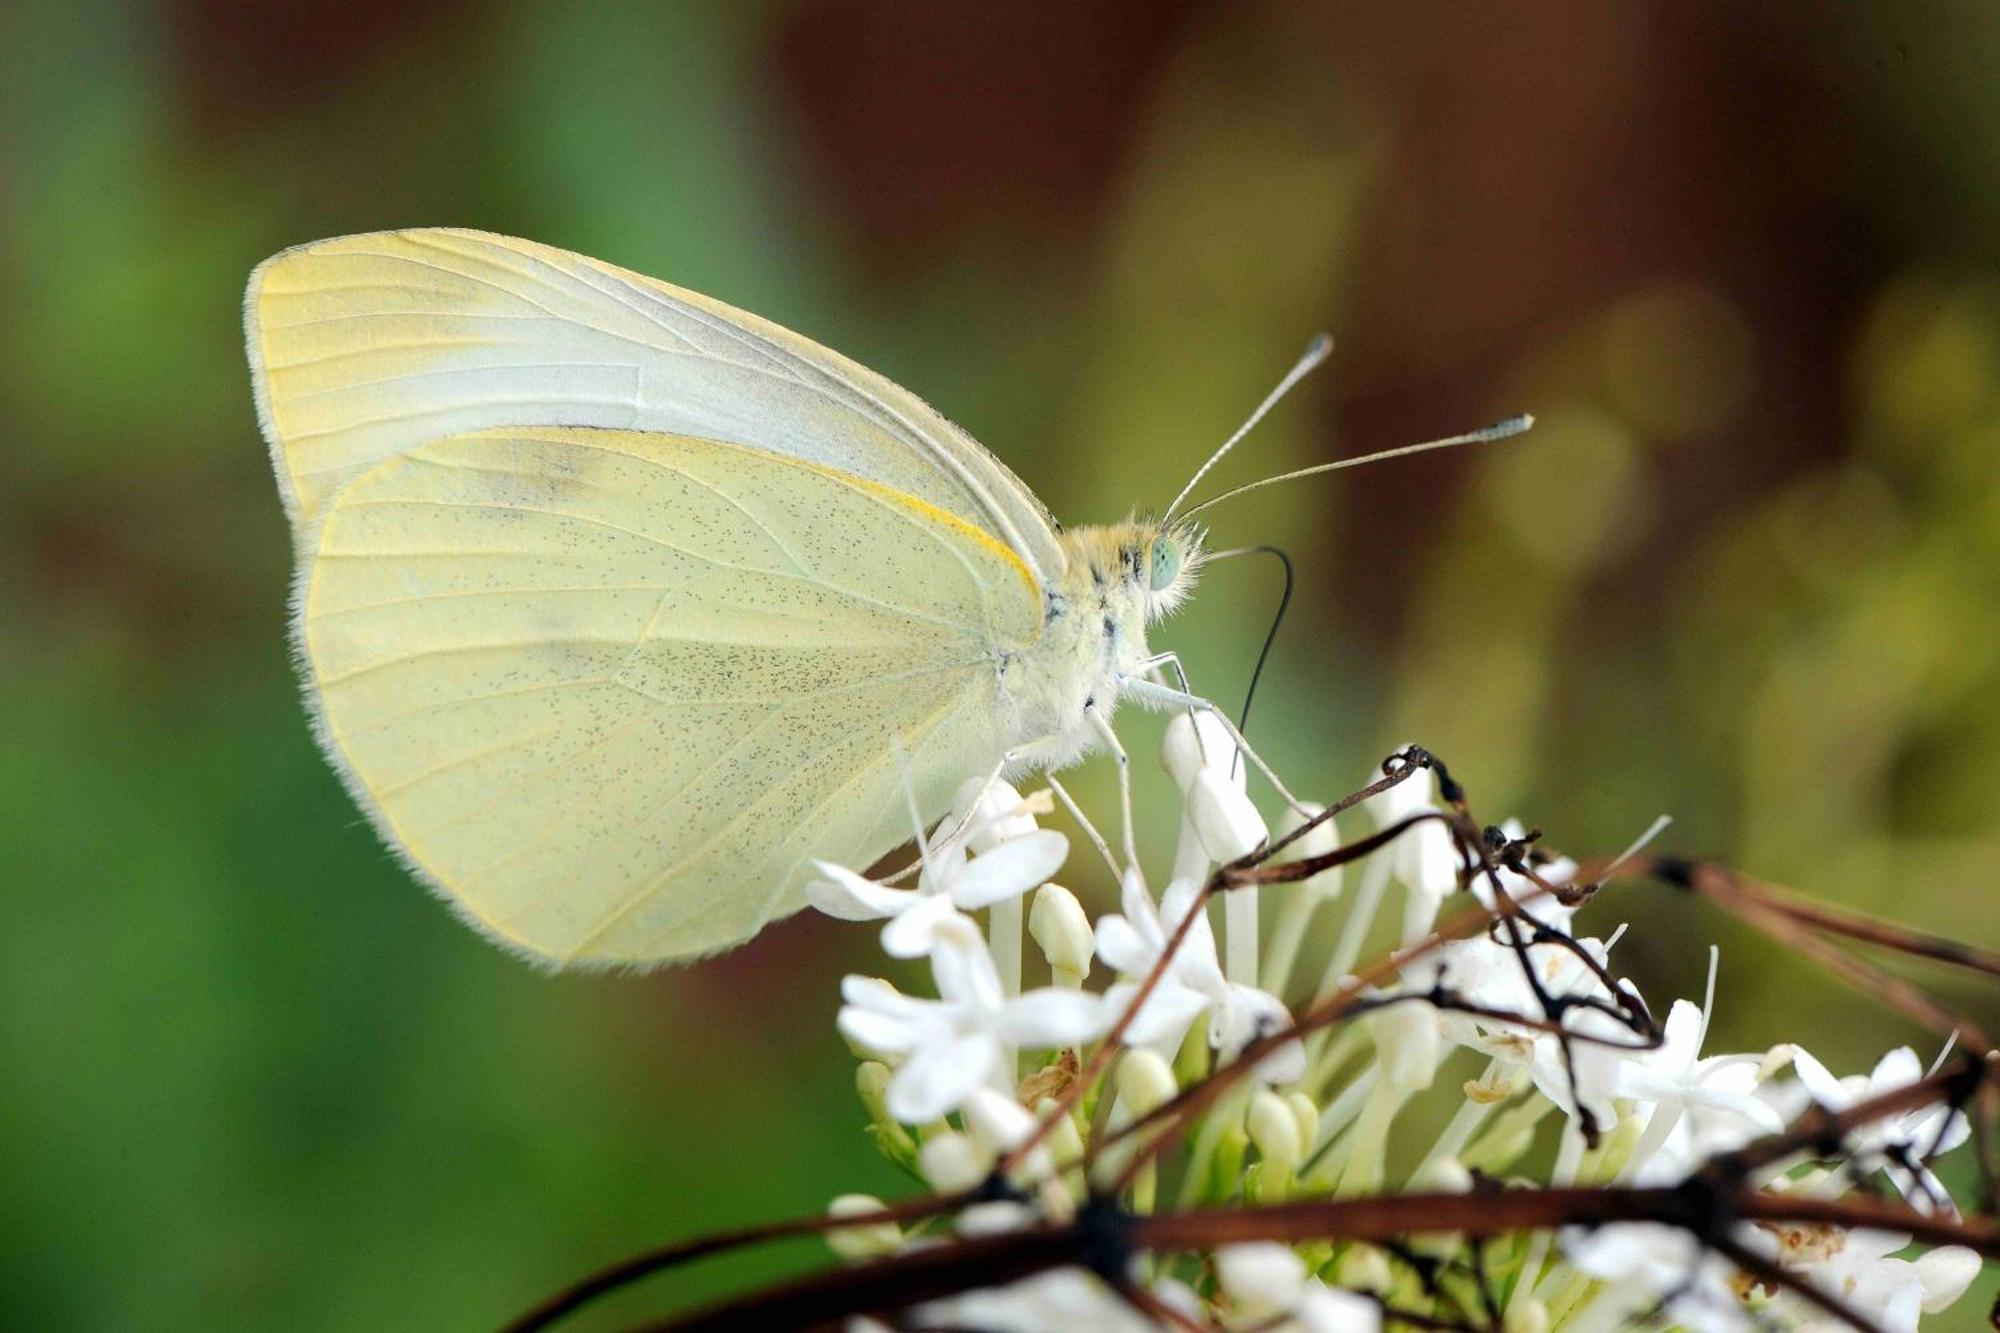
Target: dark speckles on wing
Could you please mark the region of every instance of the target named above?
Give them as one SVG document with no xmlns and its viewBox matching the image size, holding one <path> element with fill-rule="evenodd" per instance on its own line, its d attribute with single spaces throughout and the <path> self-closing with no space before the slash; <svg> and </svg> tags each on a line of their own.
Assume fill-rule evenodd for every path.
<svg viewBox="0 0 2000 1333">
<path fill-rule="evenodd" d="M 1036 640 L 1043 611 L 1002 553 L 884 507 L 883 497 L 826 474 L 729 445 L 608 431 L 550 428 L 447 438 L 357 479 L 332 506 L 305 594 L 303 636 L 324 696 L 329 738 L 383 822 L 423 868 L 497 931 L 557 957 L 578 951 L 644 957 L 649 949 L 718 947 L 749 932 L 796 884 L 807 855 L 864 865 L 903 837 L 895 759 L 900 747 L 927 801 L 999 753 L 993 695 L 1012 648 Z"/>
</svg>

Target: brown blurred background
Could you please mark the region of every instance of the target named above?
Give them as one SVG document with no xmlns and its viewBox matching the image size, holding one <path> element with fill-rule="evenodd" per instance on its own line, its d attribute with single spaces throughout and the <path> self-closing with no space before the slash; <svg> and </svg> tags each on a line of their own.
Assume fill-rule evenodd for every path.
<svg viewBox="0 0 2000 1333">
<path fill-rule="evenodd" d="M 1214 511 L 1217 542 L 1280 541 L 1301 561 L 1302 587 L 1251 726 L 1296 786 L 1338 795 L 1398 741 L 1419 739 L 1449 759 L 1486 816 L 1519 813 L 1577 852 L 1614 851 L 1662 810 L 1677 816 L 1669 845 L 1995 946 L 2000 652 L 2000 9 L 1990 4 L 1030 5 L 1006 9 L 897 3 L 618 5 L 27 3 L 0 22 L 0 853 L 9 890 L 0 989 L 0 1313 L 15 1327 L 486 1326 L 584 1269 L 650 1242 L 900 1185 L 864 1142 L 832 1016 L 837 975 L 872 962 L 868 934 L 801 919 L 720 961 L 652 978 L 546 979 L 482 943 L 403 878 L 311 746 L 284 646 L 288 543 L 249 402 L 237 305 L 250 266 L 284 244 L 401 224 L 477 225 L 567 246 L 719 296 L 815 336 L 921 392 L 988 442 L 1070 522 L 1161 506 L 1321 327 L 1340 339 L 1335 359 L 1228 461 L 1214 485 L 1536 412 L 1531 438 L 1308 482 Z M 1920 1034 L 1710 914 L 1637 886 L 1592 909 L 1655 1004 L 1698 991 L 1709 939 L 1724 945 L 1716 1048 L 1799 1040 L 1843 1073 Z M 1159 632 L 1216 698 L 1239 697 L 1277 590 L 1268 568 L 1217 566 L 1193 607 Z M 816 1257 L 809 1247 L 703 1271 L 606 1312 L 607 1323 Z M 1993 1023 L 1992 997 L 1948 991 Z"/>
</svg>

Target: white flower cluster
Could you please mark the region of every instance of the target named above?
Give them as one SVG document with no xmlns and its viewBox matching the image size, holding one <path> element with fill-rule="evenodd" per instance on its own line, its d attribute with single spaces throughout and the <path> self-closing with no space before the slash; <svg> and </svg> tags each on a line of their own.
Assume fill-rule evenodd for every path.
<svg viewBox="0 0 2000 1333">
<path fill-rule="evenodd" d="M 1255 889 L 1225 894 L 1222 952 L 1201 894 L 1212 869 L 1267 844 L 1272 834 L 1245 791 L 1242 763 L 1226 730 L 1180 716 L 1169 726 L 1163 762 L 1180 795 L 1181 829 L 1170 878 L 1156 897 L 1136 866 L 1118 866 L 1120 908 L 1093 923 L 1073 893 L 1052 881 L 1069 856 L 1069 839 L 1039 825 L 1054 803 L 998 780 L 969 780 L 949 818 L 920 834 L 921 866 L 907 889 L 826 864 L 808 893 L 826 914 L 882 922 L 881 947 L 891 958 L 927 958 L 935 995 L 908 995 L 879 977 L 846 977 L 837 1027 L 863 1061 L 857 1080 L 881 1151 L 938 1192 L 973 1189 L 1049 1115 L 1060 1118 L 1013 1174 L 1014 1197 L 959 1212 L 961 1235 L 1066 1218 L 1131 1159 L 1129 1140 L 1086 1161 L 1086 1152 L 1293 1021 L 1282 995 L 1316 1003 L 1341 991 L 1395 888 L 1403 908 L 1391 944 L 1423 941 L 1462 885 L 1492 909 L 1506 893 L 1527 915 L 1430 951 L 1364 1000 L 1365 1017 L 1271 1047 L 1253 1073 L 1213 1101 L 1171 1154 L 1132 1170 L 1122 1206 L 1135 1213 L 1195 1205 L 1472 1188 L 1477 1178 L 1560 1186 L 1669 1184 L 1792 1119 L 1814 1101 L 1833 1111 L 1923 1075 L 1914 1051 L 1892 1051 L 1869 1076 L 1839 1080 L 1798 1046 L 1704 1056 L 1716 962 L 1703 1003 L 1675 1000 L 1651 1042 L 1644 1000 L 1610 966 L 1617 938 L 1577 935 L 1572 910 L 1537 888 L 1570 879 L 1572 863 L 1534 859 L 1533 872 L 1467 876 L 1426 769 L 1362 805 L 1375 829 L 1407 828 L 1357 867 L 1359 885 L 1347 895 L 1339 868 L 1264 891 L 1277 900 L 1262 942 Z M 1131 1274 L 1154 1314 L 1083 1270 L 1063 1269 L 920 1308 L 917 1324 L 1002 1330 L 1153 1329 L 1162 1310 L 1200 1326 L 1374 1333 L 1388 1311 L 1442 1320 L 1456 1305 L 1402 1253 L 1334 1242 L 1224 1246 L 1204 1256 L 1153 1256 Z M 1798 1294 L 1748 1279 L 1685 1231 L 1647 1222 L 1534 1235 L 1480 1248 L 1475 1268 L 1510 1329 L 1610 1330 L 1636 1320 L 1717 1333 L 1764 1327 L 1819 1328 L 1829 1317 Z M 1735 1242 L 1895 1333 L 1957 1300 L 1979 1268 L 1972 1251 L 1946 1247 L 1906 1259 L 1909 1237 L 1879 1231 L 1744 1225 Z M 1827 1200 L 1881 1182 L 1923 1211 L 1953 1208 L 1927 1163 L 1966 1139 L 1965 1117 L 1940 1107 L 1869 1126 L 1837 1161 L 1792 1159 L 1765 1166 L 1752 1183 L 1763 1190 Z M 831 1233 L 836 1248 L 851 1259 L 894 1254 L 940 1235 L 877 1221 Z M 1338 846 L 1328 819 L 1279 854 L 1294 861 Z M 1465 1241 L 1431 1236 L 1417 1243 L 1435 1265 L 1470 1262 Z M 1123 1049 L 1091 1087 L 1073 1088 L 1114 1029 Z M 1036 946 L 1049 983 L 1023 988 L 1026 937 Z M 1293 984 L 1301 960 L 1326 941 L 1317 984 Z M 846 1195 L 833 1208 L 842 1217 L 880 1208 L 875 1199 Z M 1496 832 L 1516 858 L 1535 855 L 1511 823 Z M 1280 836 L 1312 813 L 1288 810 Z"/>
</svg>

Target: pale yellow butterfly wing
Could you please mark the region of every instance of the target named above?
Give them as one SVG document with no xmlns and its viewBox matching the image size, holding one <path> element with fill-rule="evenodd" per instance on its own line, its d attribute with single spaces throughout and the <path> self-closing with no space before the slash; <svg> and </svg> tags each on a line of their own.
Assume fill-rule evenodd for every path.
<svg viewBox="0 0 2000 1333">
<path fill-rule="evenodd" d="M 924 810 L 941 809 L 956 782 L 996 760 L 1002 747 L 995 689 L 1002 656 L 1040 633 L 1041 603 L 1028 568 L 996 538 L 920 499 L 845 473 L 744 447 L 665 434 L 528 426 L 456 436 L 401 450 L 333 491 L 302 555 L 297 626 L 326 741 L 357 799 L 397 847 L 476 924 L 510 946 L 555 963 L 650 964 L 726 948 L 797 905 L 811 856 L 864 866 L 911 835 L 901 757 Z"/>
<path fill-rule="evenodd" d="M 833 467 L 902 491 L 989 533 L 1019 556 L 1040 583 L 1053 584 L 1064 559 L 1049 514 L 1006 466 L 911 393 L 808 339 L 715 300 L 570 252 L 505 236 L 458 229 L 418 229 L 329 239 L 284 251 L 255 270 L 246 295 L 247 340 L 259 413 L 295 529 L 302 540 L 330 498 L 357 472 L 431 439 L 502 425 L 560 424 L 663 432 L 729 441 Z"/>
</svg>

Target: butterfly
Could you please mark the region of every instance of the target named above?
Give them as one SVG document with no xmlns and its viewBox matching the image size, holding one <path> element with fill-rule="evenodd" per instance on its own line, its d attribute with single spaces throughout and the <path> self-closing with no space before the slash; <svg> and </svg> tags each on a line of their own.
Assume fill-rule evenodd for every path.
<svg viewBox="0 0 2000 1333">
<path fill-rule="evenodd" d="M 925 822 L 943 817 L 966 776 L 1058 769 L 1100 745 L 1122 755 L 1109 722 L 1120 701 L 1207 706 L 1154 678 L 1178 663 L 1148 646 L 1148 627 L 1185 600 L 1206 553 L 1187 515 L 1065 529 L 1007 466 L 910 392 L 809 339 L 712 299 L 581 255 L 478 230 L 418 229 L 341 237 L 284 250 L 255 269 L 246 292 L 246 338 L 255 402 L 294 540 L 293 630 L 309 708 L 326 755 L 386 842 L 465 919 L 507 948 L 554 966 L 657 965 L 727 949 L 800 906 L 814 860 L 866 866 L 908 839 L 911 800 Z"/>
</svg>

